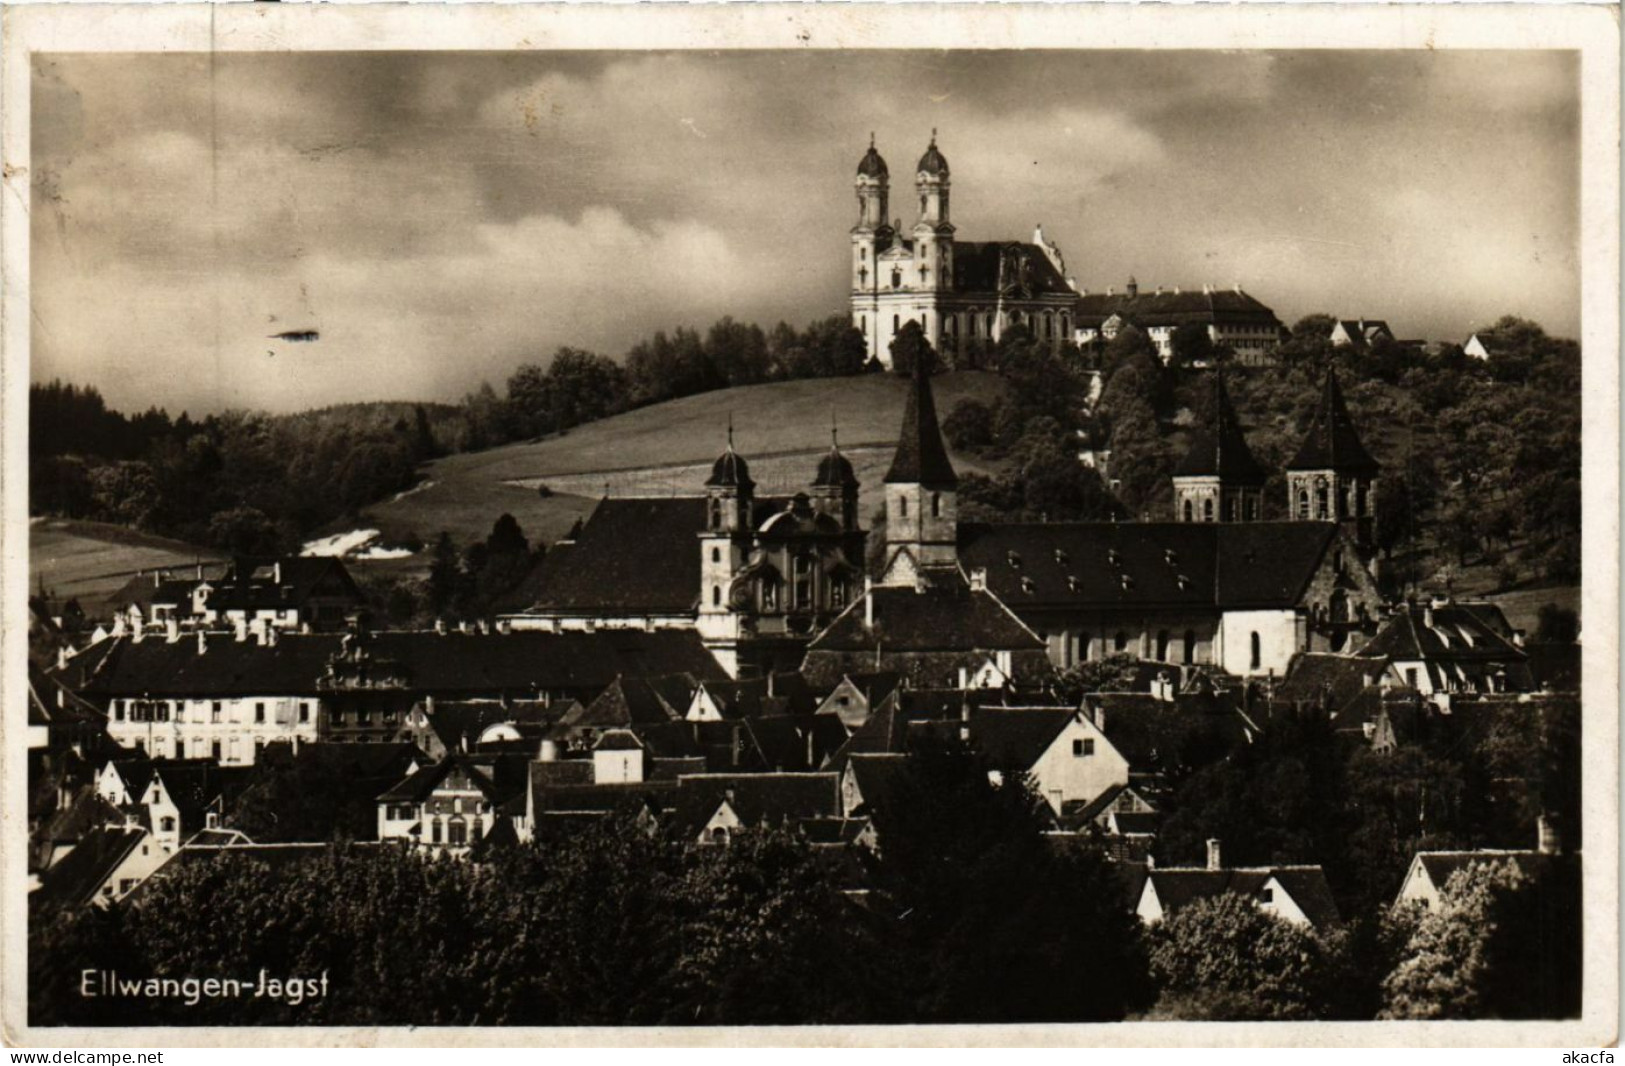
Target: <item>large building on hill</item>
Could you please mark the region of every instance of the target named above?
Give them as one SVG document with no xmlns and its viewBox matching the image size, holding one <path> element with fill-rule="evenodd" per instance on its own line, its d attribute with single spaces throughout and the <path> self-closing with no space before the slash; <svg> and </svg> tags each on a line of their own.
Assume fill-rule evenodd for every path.
<svg viewBox="0 0 1625 1066">
<path fill-rule="evenodd" d="M 1011 325 L 1026 325 L 1038 339 L 1058 346 L 1071 338 L 1078 299 L 1059 249 L 1036 228 L 1031 241 L 960 241 L 950 215 L 950 168 L 932 133 L 931 142 L 915 168 L 917 219 L 906 232 L 901 218 L 891 218 L 889 169 L 873 142 L 859 164 L 855 183 L 861 215 L 851 231 L 851 324 L 863 333 L 869 357 L 891 366 L 890 345 L 904 325 L 916 321 L 933 347 L 953 364 L 980 344 L 996 341 Z"/>
<path fill-rule="evenodd" d="M 850 233 L 851 324 L 863 333 L 870 358 L 891 366 L 890 344 L 905 325 L 915 321 L 946 362 L 960 366 L 979 346 L 997 341 L 1007 329 L 1023 325 L 1041 342 L 1100 346 L 1131 325 L 1147 333 L 1165 363 L 1172 357 L 1173 332 L 1183 325 L 1205 326 L 1213 344 L 1229 347 L 1243 365 L 1269 365 L 1284 328 L 1270 308 L 1240 288 L 1142 292 L 1132 278 L 1123 292 L 1091 293 L 1078 289 L 1057 246 L 1036 226 L 1030 240 L 959 241 L 950 210 L 950 167 L 933 134 L 913 173 L 918 212 L 907 230 L 902 217 L 893 218 L 889 167 L 872 142 L 858 165 L 855 184 L 860 214 Z"/>
</svg>

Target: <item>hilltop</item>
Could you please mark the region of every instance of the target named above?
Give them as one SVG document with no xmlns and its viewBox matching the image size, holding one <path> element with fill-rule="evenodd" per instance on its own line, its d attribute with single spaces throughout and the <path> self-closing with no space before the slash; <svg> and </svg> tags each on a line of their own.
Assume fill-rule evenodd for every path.
<svg viewBox="0 0 1625 1066">
<path fill-rule="evenodd" d="M 444 529 L 460 542 L 485 536 L 500 513 L 513 513 L 532 542 L 556 540 L 607 491 L 617 495 L 686 495 L 700 492 L 713 460 L 724 449 L 731 416 L 736 450 L 750 461 L 753 476 L 763 494 L 798 491 L 811 480 L 818 456 L 829 448 L 832 413 L 842 446 L 863 484 L 862 507 L 866 516 L 879 506 L 874 493 L 891 458 L 905 399 L 906 381 L 890 374 L 871 374 L 855 377 L 792 380 L 713 391 L 664 402 L 606 418 L 543 439 L 454 455 L 426 464 L 418 487 L 364 509 L 361 520 L 391 540 L 430 540 Z M 990 372 L 966 371 L 939 375 L 933 382 L 941 413 L 968 396 L 991 400 L 1005 391 L 1003 380 Z M 955 454 L 960 472 L 987 471 L 989 463 Z"/>
</svg>

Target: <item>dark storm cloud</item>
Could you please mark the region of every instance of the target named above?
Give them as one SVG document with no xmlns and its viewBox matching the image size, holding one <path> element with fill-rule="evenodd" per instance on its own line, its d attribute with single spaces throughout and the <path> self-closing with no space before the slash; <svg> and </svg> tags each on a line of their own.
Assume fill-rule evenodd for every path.
<svg viewBox="0 0 1625 1066">
<path fill-rule="evenodd" d="M 1041 221 L 1081 285 L 1242 283 L 1289 320 L 1312 310 L 1389 318 L 1403 334 L 1453 339 L 1504 312 L 1524 313 L 1563 333 L 1577 332 L 1577 60 L 1564 53 L 807 52 L 787 53 L 253 54 L 41 57 L 34 78 L 34 375 L 97 382 L 117 405 L 293 407 L 378 396 L 454 397 L 566 342 L 616 354 L 649 330 L 721 316 L 801 322 L 842 308 L 846 231 L 856 216 L 850 175 L 872 129 L 901 186 L 934 126 L 954 169 L 954 217 L 964 239 L 1025 237 Z M 319 328 L 321 342 L 267 353 L 267 335 Z"/>
</svg>

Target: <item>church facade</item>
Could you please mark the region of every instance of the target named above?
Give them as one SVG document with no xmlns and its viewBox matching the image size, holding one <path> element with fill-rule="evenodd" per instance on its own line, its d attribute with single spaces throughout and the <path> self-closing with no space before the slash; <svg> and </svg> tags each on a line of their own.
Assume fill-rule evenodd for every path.
<svg viewBox="0 0 1625 1066">
<path fill-rule="evenodd" d="M 1078 298 L 1059 249 L 1036 228 L 1031 241 L 958 241 L 950 210 L 951 170 L 932 133 L 932 141 L 914 169 L 917 217 L 906 231 L 901 217 L 893 219 L 888 165 L 872 143 L 859 165 L 855 182 L 860 214 L 851 232 L 851 324 L 864 335 L 869 357 L 890 368 L 892 342 L 906 323 L 917 322 L 934 348 L 950 365 L 964 365 L 979 346 L 996 342 L 1006 329 L 1019 324 L 1056 348 L 1072 338 Z"/>
</svg>

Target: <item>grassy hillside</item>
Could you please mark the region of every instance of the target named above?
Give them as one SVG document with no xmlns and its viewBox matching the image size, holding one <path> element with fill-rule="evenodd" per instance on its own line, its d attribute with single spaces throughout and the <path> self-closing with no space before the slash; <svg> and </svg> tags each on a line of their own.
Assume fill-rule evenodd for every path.
<svg viewBox="0 0 1625 1066">
<path fill-rule="evenodd" d="M 181 568 L 217 560 L 219 556 L 210 550 L 104 523 L 50 519 L 35 521 L 30 528 L 30 593 L 38 589 L 42 581 L 49 592 L 60 599 L 78 598 L 87 613 L 97 613 L 108 596 L 117 590 L 139 571 L 162 567 Z"/>
<path fill-rule="evenodd" d="M 554 541 L 608 489 L 613 494 L 689 494 L 700 492 L 712 462 L 724 447 L 731 414 L 736 450 L 746 457 L 762 494 L 793 492 L 805 487 L 815 474 L 817 459 L 829 446 L 832 412 L 839 428 L 840 440 L 862 483 L 865 515 L 879 504 L 870 496 L 882 479 L 896 439 L 906 397 L 906 381 L 891 375 L 874 374 L 853 378 L 798 380 L 716 391 L 659 404 L 586 425 L 556 437 L 452 456 L 428 465 L 425 486 L 367 509 L 363 517 L 390 539 L 417 536 L 427 541 L 445 529 L 461 541 L 485 535 L 501 512 L 513 513 L 531 540 Z M 961 398 L 995 396 L 1004 386 L 994 374 L 962 371 L 933 379 L 939 412 L 944 417 Z M 954 457 L 961 473 L 986 469 L 972 459 Z M 544 499 L 536 489 L 544 484 L 554 494 Z"/>
</svg>

